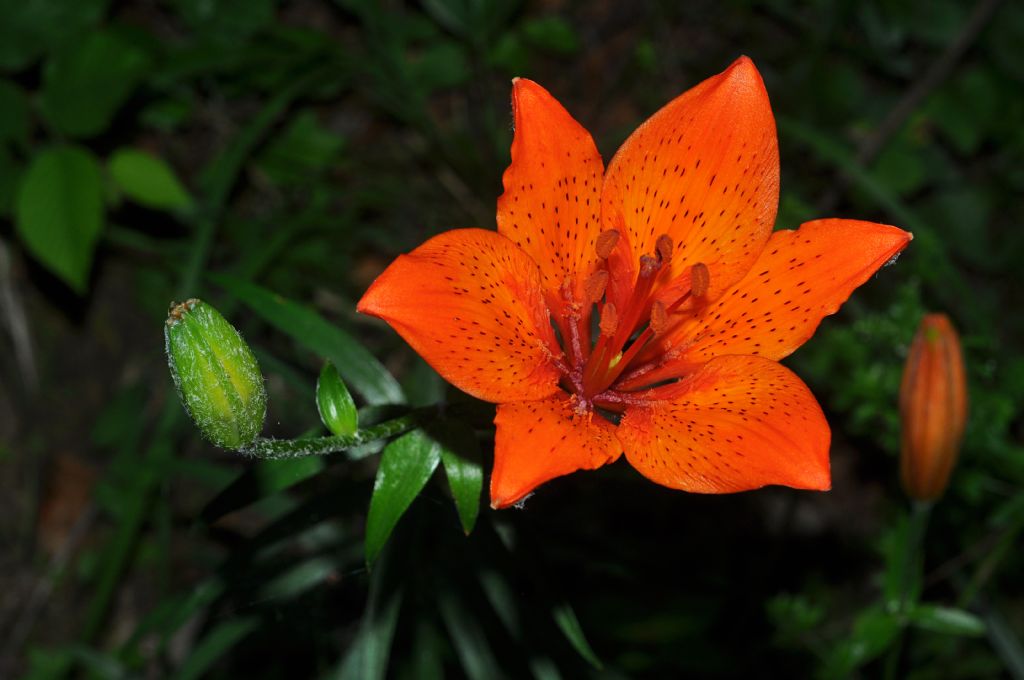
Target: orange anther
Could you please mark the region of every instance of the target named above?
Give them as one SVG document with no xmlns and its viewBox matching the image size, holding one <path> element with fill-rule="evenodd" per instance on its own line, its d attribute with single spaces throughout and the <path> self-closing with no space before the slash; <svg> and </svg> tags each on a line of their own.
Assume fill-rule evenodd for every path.
<svg viewBox="0 0 1024 680">
<path fill-rule="evenodd" d="M 589 305 L 598 302 L 603 296 L 608 282 L 609 274 L 606 270 L 600 270 L 593 273 L 586 281 L 585 288 L 586 303 Z"/>
<path fill-rule="evenodd" d="M 702 263 L 696 263 L 691 268 L 691 277 L 690 282 L 692 296 L 700 298 L 706 296 L 710 285 L 710 273 L 708 267 Z"/>
<path fill-rule="evenodd" d="M 673 240 L 666 234 L 661 234 L 656 241 L 656 252 L 661 261 L 668 263 L 671 259 L 673 248 Z"/>
<path fill-rule="evenodd" d="M 613 303 L 606 303 L 601 310 L 601 316 L 599 325 L 601 334 L 610 337 L 614 335 L 618 327 L 618 313 Z"/>
<path fill-rule="evenodd" d="M 607 259 L 614 250 L 618 242 L 620 235 L 618 231 L 613 229 L 601 232 L 598 236 L 595 247 L 598 257 L 602 259 Z"/>
</svg>

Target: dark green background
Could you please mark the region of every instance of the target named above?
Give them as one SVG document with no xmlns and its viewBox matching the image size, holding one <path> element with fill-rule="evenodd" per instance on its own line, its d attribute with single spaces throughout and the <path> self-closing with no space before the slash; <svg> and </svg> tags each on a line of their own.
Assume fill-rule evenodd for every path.
<svg viewBox="0 0 1024 680">
<path fill-rule="evenodd" d="M 248 0 L 4 0 L 0 13 L 0 460 L 0 675 L 35 677 L 499 677 L 874 677 L 937 678 L 1024 677 L 1024 560 L 1017 547 L 1024 520 L 1024 453 L 1021 261 L 1024 248 L 1024 5 L 989 1 L 731 2 Z M 271 397 L 267 433 L 295 437 L 319 428 L 312 390 L 325 352 L 274 327 L 226 281 L 250 282 L 299 302 L 362 343 L 397 377 L 413 403 L 462 402 L 389 329 L 354 314 L 354 302 L 392 257 L 453 226 L 491 227 L 511 137 L 509 81 L 518 74 L 542 83 L 591 131 L 606 161 L 634 127 L 670 99 L 742 55 L 749 54 L 763 74 L 778 122 L 783 174 L 779 228 L 829 215 L 893 223 L 915 233 L 910 249 L 857 292 L 788 363 L 816 391 L 833 427 L 834 491 L 822 494 L 776 489 L 722 497 L 692 496 L 650 485 L 623 462 L 545 485 L 521 510 L 482 511 L 474 533 L 464 537 L 443 476 L 438 474 L 404 516 L 371 576 L 363 564 L 363 529 L 378 458 L 254 464 L 205 444 L 180 410 L 162 354 L 161 329 L 169 301 L 202 296 L 241 329 L 262 363 Z M 962 333 L 971 389 L 971 420 L 951 489 L 934 511 L 926 541 L 920 609 L 911 623 L 891 613 L 909 504 L 899 490 L 897 389 L 907 346 L 923 313 L 947 312 Z M 488 406 L 468 406 L 489 468 Z M 602 669 L 585 659 L 584 634 Z"/>
</svg>

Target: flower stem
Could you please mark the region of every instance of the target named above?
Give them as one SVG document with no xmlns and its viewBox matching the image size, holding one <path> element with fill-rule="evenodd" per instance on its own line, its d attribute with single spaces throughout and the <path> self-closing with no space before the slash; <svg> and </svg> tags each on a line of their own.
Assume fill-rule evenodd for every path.
<svg viewBox="0 0 1024 680">
<path fill-rule="evenodd" d="M 293 439 L 258 438 L 241 452 L 262 460 L 271 460 L 292 459 L 316 455 L 325 455 L 345 451 L 361 445 L 395 436 L 411 430 L 421 422 L 421 413 L 413 412 L 357 431 L 351 435 Z"/>
<path fill-rule="evenodd" d="M 909 511 L 906 529 L 901 546 L 899 598 L 897 604 L 897 612 L 901 619 L 901 629 L 889 652 L 885 666 L 885 677 L 891 679 L 896 677 L 905 637 L 906 619 L 909 608 L 912 582 L 920 580 L 923 569 L 923 552 L 924 538 L 933 502 L 915 502 Z"/>
</svg>

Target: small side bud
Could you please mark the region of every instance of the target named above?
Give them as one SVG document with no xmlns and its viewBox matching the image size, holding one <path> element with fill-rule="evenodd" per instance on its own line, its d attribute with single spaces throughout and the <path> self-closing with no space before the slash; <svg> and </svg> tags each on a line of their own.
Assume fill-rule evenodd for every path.
<svg viewBox="0 0 1024 680">
<path fill-rule="evenodd" d="M 967 387 L 962 352 L 956 331 L 947 317 L 941 314 L 930 314 L 922 320 L 909 351 L 900 388 L 900 410 L 902 434 L 901 461 L 901 480 L 905 491 L 910 498 L 921 501 L 931 501 L 940 497 L 946 489 L 950 475 L 958 457 L 967 419 Z"/>
<path fill-rule="evenodd" d="M 223 448 L 237 450 L 245 448 L 255 440 L 263 426 L 266 414 L 266 395 L 263 378 L 256 358 L 238 332 L 211 306 L 197 299 L 192 299 L 180 304 L 172 304 L 165 326 L 165 347 L 170 371 L 183 405 L 198 428 L 214 444 Z"/>
<path fill-rule="evenodd" d="M 331 433 L 337 436 L 352 435 L 358 428 L 358 416 L 355 404 L 345 384 L 336 368 L 331 362 L 327 362 L 321 371 L 316 386 L 316 398 L 318 410 L 322 421 Z"/>
</svg>

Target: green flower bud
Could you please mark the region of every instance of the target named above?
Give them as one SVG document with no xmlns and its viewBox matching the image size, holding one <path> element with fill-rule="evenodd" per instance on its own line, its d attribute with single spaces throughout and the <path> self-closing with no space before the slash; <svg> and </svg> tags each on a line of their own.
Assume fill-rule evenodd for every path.
<svg viewBox="0 0 1024 680">
<path fill-rule="evenodd" d="M 336 368 L 330 361 L 324 365 L 317 382 L 316 393 L 317 406 L 321 419 L 330 432 L 335 435 L 340 436 L 353 434 L 358 428 L 358 414 L 352 398 L 345 384 L 341 378 Z"/>
<path fill-rule="evenodd" d="M 172 304 L 165 327 L 165 345 L 170 371 L 182 402 L 195 424 L 213 444 L 227 449 L 238 450 L 251 444 L 262 429 L 266 413 L 266 395 L 263 378 L 255 356 L 237 331 L 211 306 L 196 298 L 180 304 Z"/>
</svg>

